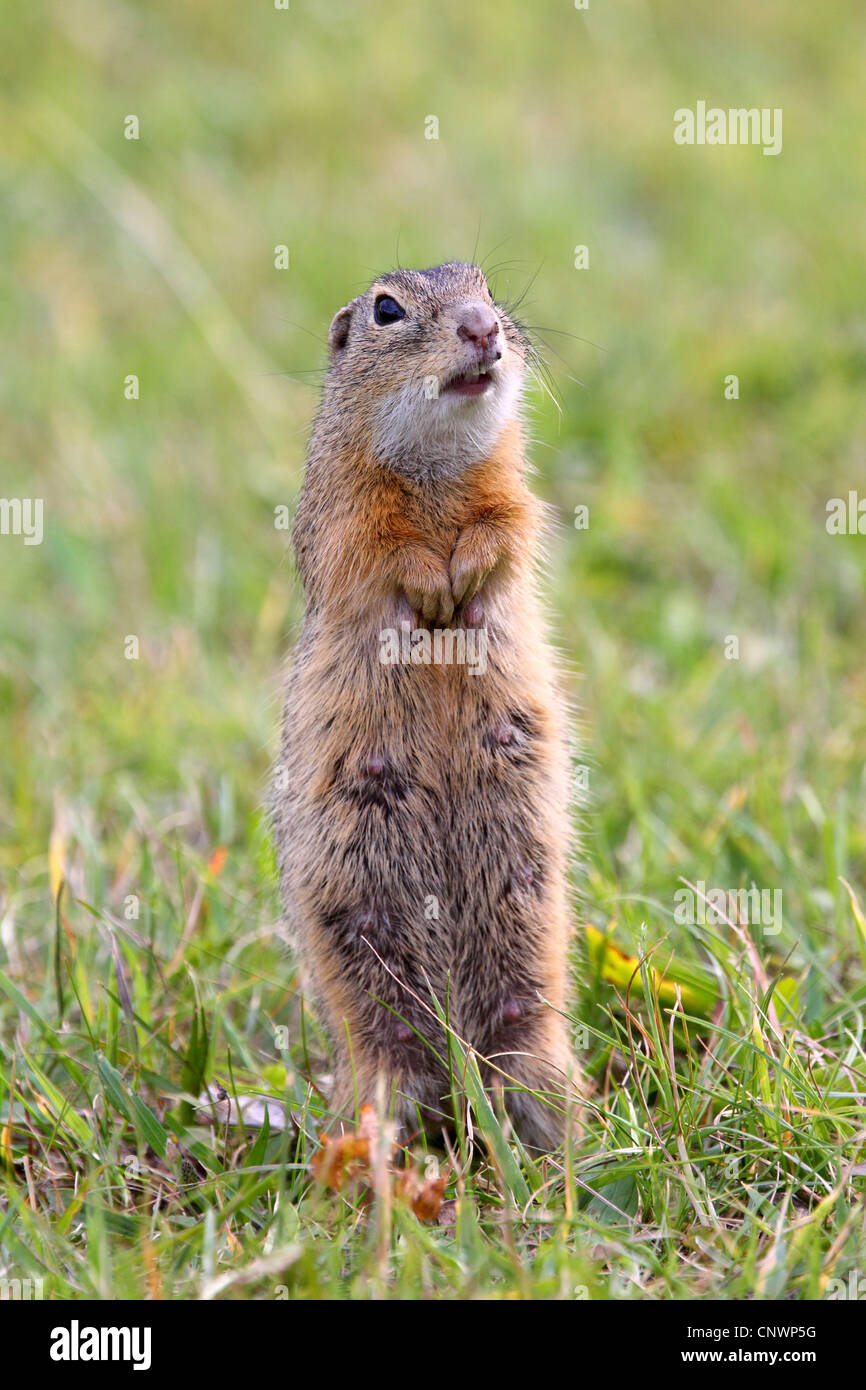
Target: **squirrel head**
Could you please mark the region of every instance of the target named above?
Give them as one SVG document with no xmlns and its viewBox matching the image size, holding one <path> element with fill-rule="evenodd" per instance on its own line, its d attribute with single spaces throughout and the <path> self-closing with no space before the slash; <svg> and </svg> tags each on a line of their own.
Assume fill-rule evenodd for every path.
<svg viewBox="0 0 866 1390">
<path fill-rule="evenodd" d="M 526 341 L 522 332 L 493 299 L 482 271 L 475 265 L 453 262 L 424 270 L 400 269 L 382 276 L 335 315 L 329 330 L 330 367 L 326 389 L 328 401 L 337 407 L 341 433 L 355 446 L 368 451 L 385 465 L 410 477 L 431 478 L 456 474 L 487 456 L 517 410 L 526 368 Z"/>
</svg>

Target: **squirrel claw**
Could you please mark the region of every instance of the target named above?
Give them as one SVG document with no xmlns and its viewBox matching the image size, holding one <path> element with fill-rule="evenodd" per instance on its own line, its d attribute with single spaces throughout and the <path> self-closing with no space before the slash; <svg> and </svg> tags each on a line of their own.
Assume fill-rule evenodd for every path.
<svg viewBox="0 0 866 1390">
<path fill-rule="evenodd" d="M 457 564 L 452 560 L 451 569 L 451 592 L 455 607 L 469 602 L 476 594 L 486 578 L 489 571 L 463 565 Z"/>
<path fill-rule="evenodd" d="M 458 538 L 450 559 L 449 572 L 451 591 L 455 607 L 468 605 L 489 578 L 499 559 L 499 554 L 485 526 L 476 523 L 465 528 Z"/>
<path fill-rule="evenodd" d="M 404 590 L 407 599 L 413 610 L 421 615 L 426 622 L 438 622 L 445 625 L 451 621 L 454 611 L 454 604 L 449 585 L 445 584 L 431 590 L 421 590 L 414 587 L 408 587 Z"/>
</svg>

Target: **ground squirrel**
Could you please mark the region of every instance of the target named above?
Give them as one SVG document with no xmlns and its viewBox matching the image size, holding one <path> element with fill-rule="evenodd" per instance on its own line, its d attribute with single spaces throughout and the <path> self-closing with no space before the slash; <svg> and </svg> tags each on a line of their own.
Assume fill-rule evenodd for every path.
<svg viewBox="0 0 866 1390">
<path fill-rule="evenodd" d="M 566 880 L 568 841 L 566 736 L 554 655 L 547 645 L 533 571 L 543 508 L 528 489 L 520 402 L 529 348 L 523 332 L 494 301 L 479 267 L 451 262 L 432 269 L 389 272 L 336 314 L 329 331 L 330 362 L 292 535 L 307 612 L 287 683 L 281 758 L 284 780 L 275 800 L 275 829 L 285 912 L 337 1053 L 333 1108 L 349 1120 L 358 1104 L 373 1101 L 383 1074 L 404 1131 L 448 1112 L 447 1042 L 431 997 L 435 995 L 457 1037 L 476 1051 L 486 1084 L 499 1094 L 519 1134 L 528 1145 L 549 1150 L 563 1137 L 564 1096 L 574 1094 L 575 1074 L 564 1017 L 569 927 Z"/>
</svg>

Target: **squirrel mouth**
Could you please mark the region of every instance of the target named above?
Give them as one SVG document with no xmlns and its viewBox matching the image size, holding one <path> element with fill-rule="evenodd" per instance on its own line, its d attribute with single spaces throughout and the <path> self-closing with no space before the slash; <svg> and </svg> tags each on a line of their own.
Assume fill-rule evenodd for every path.
<svg viewBox="0 0 866 1390">
<path fill-rule="evenodd" d="M 449 379 L 441 389 L 441 393 L 469 397 L 482 395 L 492 386 L 492 379 L 487 365 L 482 365 L 475 369 L 461 373 Z"/>
</svg>

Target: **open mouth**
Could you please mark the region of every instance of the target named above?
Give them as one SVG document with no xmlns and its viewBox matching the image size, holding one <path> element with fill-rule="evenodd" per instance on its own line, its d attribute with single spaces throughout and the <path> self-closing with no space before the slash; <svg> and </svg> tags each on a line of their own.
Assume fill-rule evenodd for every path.
<svg viewBox="0 0 866 1390">
<path fill-rule="evenodd" d="M 457 375 L 449 380 L 441 389 L 440 393 L 468 397 L 481 395 L 489 389 L 493 380 L 490 370 L 487 366 L 482 365 L 475 369 Z"/>
</svg>

